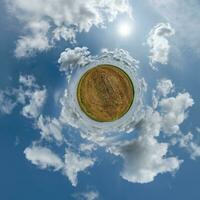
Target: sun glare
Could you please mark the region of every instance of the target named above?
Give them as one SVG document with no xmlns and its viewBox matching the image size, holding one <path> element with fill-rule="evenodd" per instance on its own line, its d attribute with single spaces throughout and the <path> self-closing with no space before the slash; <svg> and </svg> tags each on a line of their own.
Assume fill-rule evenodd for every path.
<svg viewBox="0 0 200 200">
<path fill-rule="evenodd" d="M 126 22 L 123 22 L 119 24 L 118 27 L 118 31 L 119 35 L 123 37 L 127 37 L 131 34 L 132 30 L 132 28 L 131 24 Z"/>
</svg>

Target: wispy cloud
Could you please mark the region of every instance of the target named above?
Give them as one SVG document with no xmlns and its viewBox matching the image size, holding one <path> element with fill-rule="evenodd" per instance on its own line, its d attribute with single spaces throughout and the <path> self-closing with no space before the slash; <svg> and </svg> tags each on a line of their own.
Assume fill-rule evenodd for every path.
<svg viewBox="0 0 200 200">
<path fill-rule="evenodd" d="M 21 114 L 26 117 L 29 118 L 36 118 L 38 117 L 45 102 L 47 94 L 46 88 L 44 87 L 40 87 L 36 84 L 35 79 L 33 76 L 27 75 L 20 75 L 19 80 L 19 88 L 10 88 L 3 91 L 0 91 L 0 96 L 1 106 L 0 110 L 1 112 L 6 114 L 10 114 L 14 108 L 18 105 L 22 105 L 22 107 Z"/>
<path fill-rule="evenodd" d="M 59 120 L 55 118 L 51 119 L 50 117 L 43 117 L 41 114 L 36 122 L 36 128 L 40 130 L 41 135 L 42 139 L 51 140 L 55 139 L 56 141 L 61 142 L 62 142 L 63 138 L 62 129 L 63 128 Z"/>
</svg>

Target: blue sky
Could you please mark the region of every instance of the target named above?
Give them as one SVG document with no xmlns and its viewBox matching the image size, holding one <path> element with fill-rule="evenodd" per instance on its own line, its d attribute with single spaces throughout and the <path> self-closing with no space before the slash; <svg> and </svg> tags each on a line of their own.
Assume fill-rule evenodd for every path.
<svg viewBox="0 0 200 200">
<path fill-rule="evenodd" d="M 174 0 L 147 0 L 118 1 L 110 0 L 109 2 L 89 0 L 87 4 L 79 0 L 71 1 L 59 1 L 55 2 L 48 0 L 38 4 L 38 0 L 32 0 L 28 3 L 24 0 L 2 0 L 0 4 L 0 57 L 1 61 L 0 82 L 0 155 L 1 160 L 0 171 L 0 200 L 51 199 L 111 200 L 154 199 L 191 199 L 198 200 L 200 196 L 198 187 L 200 183 L 199 162 L 200 151 L 199 92 L 200 81 L 199 77 L 200 71 L 199 67 L 200 59 L 199 55 L 200 7 L 198 0 Z M 104 126 L 96 130 L 93 123 L 83 122 L 81 117 L 76 117 L 76 108 L 66 93 L 73 95 L 73 91 L 69 89 L 69 85 L 76 85 L 76 72 L 94 62 L 102 62 L 100 55 L 104 55 L 107 60 L 115 61 L 120 65 L 127 60 L 131 66 L 135 67 L 134 59 L 140 62 L 136 71 L 138 78 L 138 84 L 144 96 L 139 96 L 143 102 L 137 105 L 137 111 L 133 111 L 132 116 L 138 116 L 133 119 L 127 118 L 123 125 L 126 131 L 122 130 L 120 126 L 111 124 L 112 132 L 107 132 Z M 120 24 L 127 24 L 131 31 L 127 30 L 125 37 L 119 33 Z M 142 79 L 146 81 L 147 91 L 141 84 Z"/>
</svg>

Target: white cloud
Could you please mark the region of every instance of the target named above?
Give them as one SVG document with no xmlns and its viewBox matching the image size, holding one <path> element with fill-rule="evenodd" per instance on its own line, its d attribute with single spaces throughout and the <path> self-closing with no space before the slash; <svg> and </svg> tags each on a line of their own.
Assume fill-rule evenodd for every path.
<svg viewBox="0 0 200 200">
<path fill-rule="evenodd" d="M 49 167 L 54 169 L 55 171 L 59 170 L 63 167 L 63 163 L 61 159 L 60 159 L 58 155 L 57 155 L 49 149 L 45 147 L 35 146 L 30 147 L 26 148 L 24 152 L 27 160 L 31 161 L 31 163 L 38 166 L 39 168 L 44 169 L 49 168 Z"/>
<path fill-rule="evenodd" d="M 68 48 L 63 52 L 62 52 L 58 61 L 58 62 L 60 65 L 60 71 L 64 71 L 69 72 L 75 65 L 77 68 L 77 64 L 79 66 L 82 66 L 91 61 L 91 60 L 90 52 L 87 47 L 81 47 L 83 48 L 77 47 L 73 49 Z"/>
<path fill-rule="evenodd" d="M 150 64 L 155 70 L 155 66 L 153 66 L 157 63 L 166 64 L 168 63 L 168 57 L 170 49 L 170 44 L 169 46 L 168 38 L 174 35 L 175 34 L 175 30 L 172 28 L 170 24 L 166 23 L 159 23 L 150 31 L 149 36 L 147 40 L 147 44 L 149 45 L 150 49 Z"/>
<path fill-rule="evenodd" d="M 63 170 L 64 175 L 66 175 L 69 179 L 74 187 L 75 186 L 76 186 L 78 182 L 77 177 L 78 173 L 82 171 L 83 171 L 89 167 L 93 166 L 95 161 L 96 160 L 88 157 L 81 157 L 80 155 L 73 152 L 69 150 L 66 150 L 65 157 L 65 164 Z"/>
<path fill-rule="evenodd" d="M 192 106 L 194 104 L 194 100 L 191 97 L 189 93 L 179 93 L 176 97 L 172 97 L 163 99 L 159 102 L 159 105 L 161 109 L 162 117 L 162 125 L 164 132 L 169 133 L 177 133 L 179 130 L 179 125 L 185 120 L 187 116 L 187 112 L 188 108 Z"/>
<path fill-rule="evenodd" d="M 62 126 L 59 121 L 55 118 L 52 119 L 48 117 L 44 117 L 41 115 L 38 119 L 37 123 L 36 125 L 39 130 L 40 128 L 40 131 L 42 138 L 48 139 L 46 140 L 52 139 L 52 136 L 56 141 L 61 142 L 63 139 L 62 130 Z"/>
<path fill-rule="evenodd" d="M 49 49 L 53 44 L 55 40 L 59 40 L 62 38 L 68 41 L 74 41 L 76 32 L 80 32 L 84 31 L 88 32 L 91 28 L 93 26 L 101 27 L 106 25 L 107 22 L 112 22 L 116 18 L 118 14 L 125 13 L 131 17 L 132 13 L 131 7 L 129 5 L 128 0 L 88 0 L 86 4 L 83 0 L 59 0 L 55 1 L 51 0 L 29 0 L 28 2 L 25 0 L 7 0 L 7 2 L 10 12 L 22 22 L 25 26 L 24 31 L 26 35 L 20 38 L 17 43 L 17 47 L 15 52 L 17 57 L 22 57 L 31 55 L 37 51 L 43 51 Z"/>
</svg>

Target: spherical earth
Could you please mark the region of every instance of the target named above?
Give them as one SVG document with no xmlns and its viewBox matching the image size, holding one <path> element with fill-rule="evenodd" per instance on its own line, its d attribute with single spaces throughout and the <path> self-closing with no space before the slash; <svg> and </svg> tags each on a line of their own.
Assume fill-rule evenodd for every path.
<svg viewBox="0 0 200 200">
<path fill-rule="evenodd" d="M 126 73 L 126 72 L 119 68 L 113 65 L 108 65 L 99 65 L 88 70 L 81 78 L 78 84 L 77 93 L 77 97 L 79 105 L 82 111 L 90 118 L 96 121 L 101 122 L 109 122 L 114 121 L 120 118 L 127 113 L 131 106 L 133 102 L 134 98 L 134 87 L 132 82 L 130 78 Z"/>
</svg>

